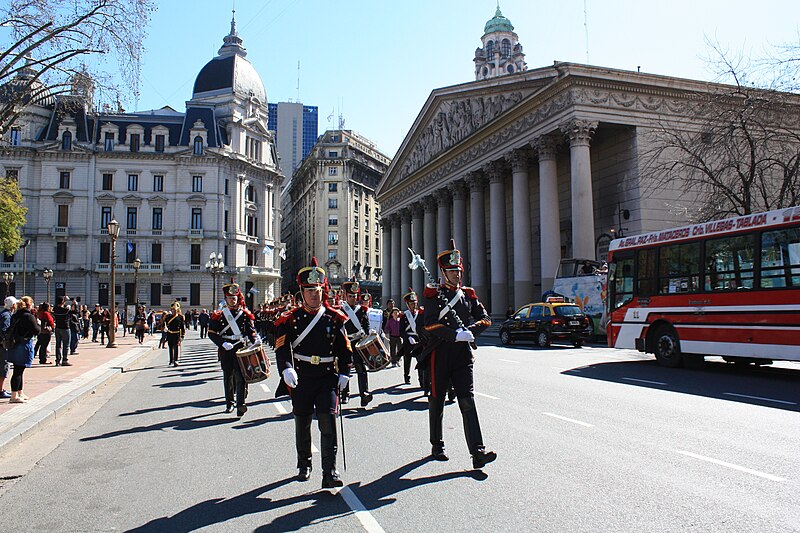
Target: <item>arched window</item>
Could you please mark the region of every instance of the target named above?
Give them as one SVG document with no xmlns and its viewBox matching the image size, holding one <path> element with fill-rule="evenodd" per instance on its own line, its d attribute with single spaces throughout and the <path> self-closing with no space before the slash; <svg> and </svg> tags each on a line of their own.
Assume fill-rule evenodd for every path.
<svg viewBox="0 0 800 533">
<path fill-rule="evenodd" d="M 503 39 L 501 43 L 501 55 L 504 59 L 505 58 L 509 57 L 511 53 L 511 44 L 510 40 L 506 39 Z"/>
<path fill-rule="evenodd" d="M 494 41 L 489 41 L 486 46 L 486 52 L 488 61 L 489 60 L 493 60 L 494 58 Z"/>
<path fill-rule="evenodd" d="M 248 185 L 246 189 L 246 200 L 255 203 L 256 201 L 256 193 L 254 188 L 252 185 Z"/>
<path fill-rule="evenodd" d="M 513 74 L 515 69 L 513 65 L 509 64 L 507 67 L 507 72 L 511 74 Z"/>
<path fill-rule="evenodd" d="M 196 136 L 194 139 L 194 147 L 193 151 L 194 155 L 202 155 L 203 153 L 203 140 L 201 136 Z"/>
<path fill-rule="evenodd" d="M 72 133 L 69 131 L 65 131 L 62 136 L 62 150 L 71 150 L 72 146 Z"/>
</svg>

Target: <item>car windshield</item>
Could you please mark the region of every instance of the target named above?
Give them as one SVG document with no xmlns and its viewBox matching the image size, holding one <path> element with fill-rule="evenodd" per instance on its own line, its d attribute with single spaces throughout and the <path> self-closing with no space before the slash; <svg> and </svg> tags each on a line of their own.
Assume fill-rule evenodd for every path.
<svg viewBox="0 0 800 533">
<path fill-rule="evenodd" d="M 581 315 L 582 313 L 581 309 L 577 306 L 573 305 L 564 305 L 560 306 L 555 306 L 555 313 L 560 316 L 568 316 Z"/>
</svg>

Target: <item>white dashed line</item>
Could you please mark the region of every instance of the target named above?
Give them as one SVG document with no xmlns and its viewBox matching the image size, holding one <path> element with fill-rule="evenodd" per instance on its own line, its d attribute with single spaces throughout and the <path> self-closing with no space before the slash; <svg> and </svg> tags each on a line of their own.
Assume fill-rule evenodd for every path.
<svg viewBox="0 0 800 533">
<path fill-rule="evenodd" d="M 507 362 L 512 363 L 519 364 L 519 361 L 510 360 L 506 359 L 496 359 L 499 361 Z"/>
<path fill-rule="evenodd" d="M 342 497 L 353 512 L 356 517 L 361 523 L 367 532 L 372 533 L 385 533 L 385 531 L 347 485 L 338 492 Z"/>
<path fill-rule="evenodd" d="M 546 412 L 542 412 L 542 414 L 548 416 L 573 423 L 586 427 L 594 427 L 594 425 L 584 422 L 569 418 L 551 413 Z"/>
<path fill-rule="evenodd" d="M 647 380 L 640 379 L 634 378 L 624 377 L 621 379 L 636 382 L 651 384 L 658 385 L 667 385 L 667 383 L 663 382 Z"/>
<path fill-rule="evenodd" d="M 500 398 L 478 392 L 473 393 L 478 396 L 484 397 L 490 399 L 497 400 L 501 399 Z"/>
<path fill-rule="evenodd" d="M 677 450 L 677 453 L 701 460 L 705 461 L 750 474 L 770 480 L 780 482 L 786 481 L 785 479 L 780 477 L 765 473 L 727 462 L 681 450 Z"/>
<path fill-rule="evenodd" d="M 788 405 L 798 405 L 794 402 L 791 402 L 782 400 L 753 396 L 734 393 L 727 392 L 722 394 L 732 396 L 757 400 L 765 401 L 783 404 Z"/>
<path fill-rule="evenodd" d="M 265 384 L 261 383 L 260 386 L 264 392 L 269 393 L 270 391 L 269 387 Z"/>
</svg>

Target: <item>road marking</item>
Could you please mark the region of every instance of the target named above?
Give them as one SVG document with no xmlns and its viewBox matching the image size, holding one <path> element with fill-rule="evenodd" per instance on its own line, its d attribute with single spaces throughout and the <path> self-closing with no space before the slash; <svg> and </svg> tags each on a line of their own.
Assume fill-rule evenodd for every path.
<svg viewBox="0 0 800 533">
<path fill-rule="evenodd" d="M 347 485 L 337 492 L 341 495 L 356 517 L 361 523 L 366 531 L 370 533 L 385 533 L 385 531 Z"/>
<path fill-rule="evenodd" d="M 586 427 L 594 427 L 592 424 L 565 417 L 551 413 L 546 412 L 542 412 L 542 414 L 548 416 L 562 420 L 577 424 Z"/>
<path fill-rule="evenodd" d="M 275 402 L 274 405 L 277 411 L 281 414 L 287 414 L 290 412 L 284 406 L 282 402 Z"/>
<path fill-rule="evenodd" d="M 275 402 L 273 405 L 277 411 L 281 414 L 287 414 L 290 412 L 283 404 L 283 402 Z M 261 383 L 259 385 L 265 392 L 269 393 L 270 391 L 269 387 L 265 384 Z M 312 443 L 312 453 L 319 453 L 319 449 Z"/>
<path fill-rule="evenodd" d="M 716 459 L 681 450 L 677 450 L 677 453 L 723 466 L 774 481 L 783 482 L 785 479 L 741 466 Z"/>
<path fill-rule="evenodd" d="M 551 367 L 554 369 L 564 372 L 580 372 L 580 370 L 572 369 L 574 368 L 556 367 Z"/>
<path fill-rule="evenodd" d="M 518 361 L 511 360 L 505 359 L 499 359 L 497 360 L 511 363 L 515 363 L 517 364 L 520 362 Z"/>
<path fill-rule="evenodd" d="M 495 400 L 499 400 L 501 398 L 495 397 L 490 395 L 477 392 L 473 393 L 478 396 L 481 396 L 486 398 Z"/>
<path fill-rule="evenodd" d="M 791 402 L 782 400 L 753 396 L 734 393 L 727 392 L 722 395 L 728 395 L 732 396 L 745 398 L 765 401 L 783 404 L 790 405 L 798 405 L 794 402 Z"/>
<path fill-rule="evenodd" d="M 260 386 L 264 392 L 269 393 L 270 391 L 269 387 L 265 384 L 261 383 Z"/>
<path fill-rule="evenodd" d="M 621 379 L 625 380 L 644 383 L 650 384 L 661 385 L 667 385 L 667 383 L 663 382 L 646 380 L 634 378 L 624 377 Z"/>
</svg>

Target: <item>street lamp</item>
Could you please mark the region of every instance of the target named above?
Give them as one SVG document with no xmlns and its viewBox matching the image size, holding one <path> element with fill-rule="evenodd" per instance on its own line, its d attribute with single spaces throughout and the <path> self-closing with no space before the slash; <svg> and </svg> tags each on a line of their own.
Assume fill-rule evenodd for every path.
<svg viewBox="0 0 800 533">
<path fill-rule="evenodd" d="M 117 346 L 115 342 L 116 324 L 115 280 L 115 253 L 116 241 L 119 235 L 120 225 L 114 218 L 108 225 L 108 233 L 111 239 L 111 256 L 110 273 L 109 300 L 111 303 L 111 323 L 109 327 L 109 331 L 107 348 L 116 348 Z"/>
<path fill-rule="evenodd" d="M 23 241 L 21 246 L 23 250 L 23 282 L 22 295 L 27 295 L 26 288 L 26 281 L 27 259 L 27 247 L 31 242 L 30 238 Z"/>
<path fill-rule="evenodd" d="M 138 257 L 133 261 L 134 275 L 134 284 L 135 304 L 136 312 L 138 313 L 139 304 L 138 299 L 138 272 L 141 265 L 141 261 Z"/>
<path fill-rule="evenodd" d="M 53 275 L 53 271 L 50 269 L 45 269 L 42 274 L 42 276 L 45 281 L 47 289 L 47 302 L 51 302 L 50 298 L 51 294 L 50 289 L 50 285 Z"/>
<path fill-rule="evenodd" d="M 6 297 L 10 295 L 10 284 L 13 282 L 14 278 L 14 274 L 12 273 L 4 273 L 3 276 L 3 281 L 5 282 L 6 288 L 5 295 Z"/>
<path fill-rule="evenodd" d="M 217 275 L 223 273 L 225 266 L 222 253 L 216 253 L 212 252 L 210 255 L 209 260 L 206 264 L 205 267 L 212 276 L 212 310 L 216 309 L 217 306 L 216 301 L 216 281 Z"/>
</svg>

